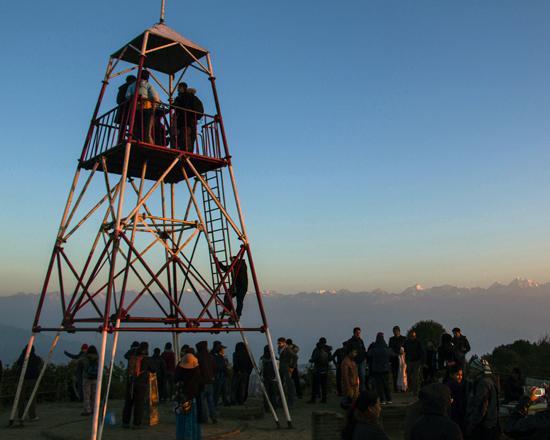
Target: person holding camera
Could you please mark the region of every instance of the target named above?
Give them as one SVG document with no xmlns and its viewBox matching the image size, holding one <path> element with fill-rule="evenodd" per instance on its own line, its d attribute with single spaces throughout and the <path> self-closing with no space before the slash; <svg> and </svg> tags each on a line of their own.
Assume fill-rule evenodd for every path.
<svg viewBox="0 0 550 440">
<path fill-rule="evenodd" d="M 531 440 L 547 438 L 550 431 L 550 409 L 537 412 L 527 417 L 528 410 L 532 403 L 537 400 L 541 396 L 537 394 L 538 387 L 534 386 L 528 389 L 520 398 L 514 409 L 505 423 L 504 432 L 507 436 L 513 439 Z M 548 386 L 545 382 L 542 386 L 546 391 L 541 397 L 548 399 Z"/>
</svg>

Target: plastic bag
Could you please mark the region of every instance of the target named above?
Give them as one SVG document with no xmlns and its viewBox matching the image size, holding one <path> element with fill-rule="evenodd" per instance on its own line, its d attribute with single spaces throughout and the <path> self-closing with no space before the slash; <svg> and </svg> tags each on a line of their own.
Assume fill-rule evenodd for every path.
<svg viewBox="0 0 550 440">
<path fill-rule="evenodd" d="M 105 416 L 105 422 L 109 425 L 114 426 L 112 425 L 116 425 L 116 421 L 115 414 L 114 412 L 107 412 Z"/>
</svg>

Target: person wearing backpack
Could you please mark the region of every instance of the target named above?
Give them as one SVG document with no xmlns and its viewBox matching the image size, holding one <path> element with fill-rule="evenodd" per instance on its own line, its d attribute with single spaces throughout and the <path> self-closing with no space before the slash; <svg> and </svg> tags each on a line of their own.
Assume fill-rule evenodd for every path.
<svg viewBox="0 0 550 440">
<path fill-rule="evenodd" d="M 92 414 L 91 409 L 92 405 L 95 400 L 95 392 L 97 383 L 97 379 L 99 371 L 99 357 L 97 349 L 94 345 L 88 347 L 86 354 L 78 359 L 79 365 L 82 365 L 83 377 L 83 411 L 82 416 L 88 416 Z"/>
<path fill-rule="evenodd" d="M 134 424 L 134 429 L 139 429 L 146 428 L 142 425 L 143 405 L 146 394 L 149 381 L 149 373 L 156 373 L 157 369 L 155 363 L 148 355 L 148 349 L 149 347 L 147 342 L 141 342 L 138 353 L 129 359 L 128 378 L 124 409 L 123 410 L 123 427 L 128 429 L 133 410 L 134 416 L 133 420 Z"/>
</svg>

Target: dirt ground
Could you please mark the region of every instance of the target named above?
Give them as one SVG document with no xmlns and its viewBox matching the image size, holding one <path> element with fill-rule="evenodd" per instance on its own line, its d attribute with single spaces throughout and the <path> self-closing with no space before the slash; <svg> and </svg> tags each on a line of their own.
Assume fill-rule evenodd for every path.
<svg viewBox="0 0 550 440">
<path fill-rule="evenodd" d="M 202 424 L 203 439 L 215 439 L 228 438 L 239 440 L 265 439 L 270 440 L 291 438 L 301 440 L 311 440 L 311 416 L 313 411 L 326 411 L 343 412 L 339 406 L 340 398 L 330 397 L 327 404 L 306 404 L 306 399 L 295 399 L 294 408 L 290 410 L 292 429 L 289 429 L 283 410 L 276 409 L 281 428 L 278 428 L 272 414 L 265 414 L 264 419 L 239 420 L 236 413 L 246 411 L 243 407 L 219 408 L 218 424 Z M 90 440 L 91 434 L 92 418 L 81 416 L 82 404 L 66 402 L 37 404 L 38 421 L 33 422 L 27 421 L 21 426 L 16 418 L 12 427 L 8 427 L 11 408 L 4 407 L 0 411 L 1 422 L 0 427 L 0 439 L 7 440 L 32 439 L 37 440 Z M 122 427 L 121 417 L 124 400 L 110 400 L 107 411 L 114 411 L 117 421 L 115 427 L 105 424 L 102 438 L 106 440 L 173 440 L 175 436 L 175 418 L 170 404 L 159 405 L 160 423 L 142 430 L 126 429 Z M 247 411 L 261 413 L 261 398 L 250 398 L 247 403 Z M 394 403 L 398 406 L 406 405 L 415 399 L 410 395 L 394 396 Z M 402 430 L 386 432 L 391 440 L 400 440 L 404 437 Z"/>
</svg>

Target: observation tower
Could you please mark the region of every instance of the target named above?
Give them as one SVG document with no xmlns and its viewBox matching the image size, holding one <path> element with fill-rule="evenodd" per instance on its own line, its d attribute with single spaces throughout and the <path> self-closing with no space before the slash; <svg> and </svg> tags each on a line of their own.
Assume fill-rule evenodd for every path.
<svg viewBox="0 0 550 440">
<path fill-rule="evenodd" d="M 162 14 L 160 23 L 145 31 L 113 53 L 110 57 L 64 210 L 46 274 L 23 367 L 25 372 L 35 333 L 48 331 L 57 333 L 35 388 L 35 394 L 58 339 L 67 332 L 97 332 L 102 334 L 99 365 L 111 365 L 105 372 L 100 367 L 97 384 L 95 405 L 91 439 L 100 439 L 119 332 L 163 332 L 172 334 L 175 349 L 179 350 L 179 334 L 184 333 L 240 332 L 247 347 L 246 332 L 265 333 L 273 360 L 275 358 L 237 190 L 209 52 L 168 27 L 164 22 Z M 160 95 L 157 99 L 135 93 L 115 107 L 107 92 L 111 82 L 119 86 L 130 75 L 135 75 L 138 86 L 148 73 L 149 82 Z M 243 327 L 237 313 L 235 290 L 239 290 L 237 273 L 248 268 L 249 290 L 243 316 L 254 308 L 259 309 L 259 322 Z M 200 96 L 206 110 L 178 106 L 178 84 L 187 80 L 190 88 L 201 86 L 200 90 L 211 90 L 211 96 Z M 59 326 L 41 326 L 41 312 L 46 294 L 53 291 L 60 292 Z M 22 385 L 21 379 L 10 419 L 12 426 Z M 285 399 L 282 399 L 288 426 L 292 426 Z M 280 394 L 285 394 L 277 371 Z"/>
</svg>

